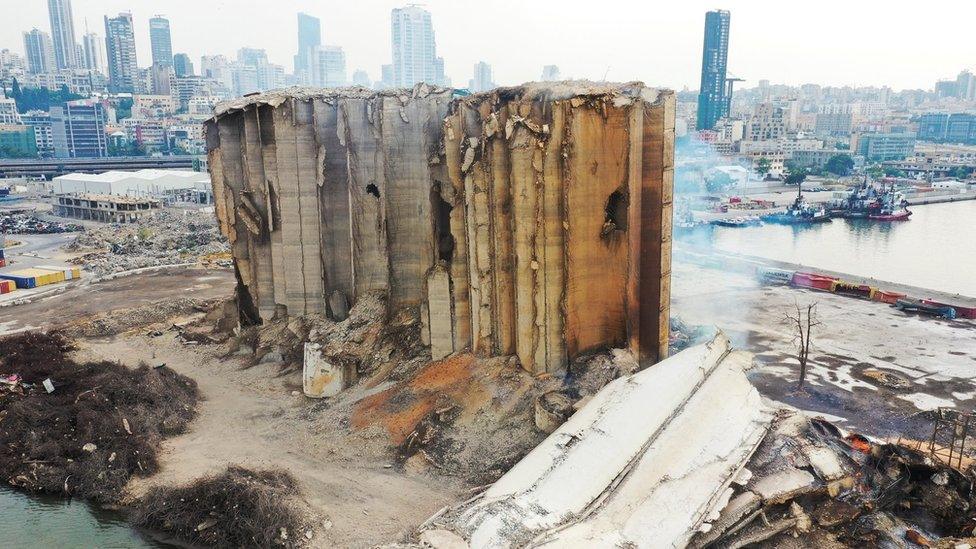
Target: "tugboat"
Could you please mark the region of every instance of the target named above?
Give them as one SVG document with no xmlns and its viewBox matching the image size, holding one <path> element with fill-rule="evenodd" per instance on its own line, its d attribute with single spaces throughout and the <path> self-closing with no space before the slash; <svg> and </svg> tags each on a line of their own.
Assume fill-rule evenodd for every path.
<svg viewBox="0 0 976 549">
<path fill-rule="evenodd" d="M 704 221 L 696 220 L 690 208 L 685 204 L 679 207 L 674 216 L 673 228 L 673 232 L 675 236 L 687 235 L 696 232 L 701 229 L 707 229 L 712 226 Z"/>
<path fill-rule="evenodd" d="M 831 213 L 835 216 L 851 219 L 867 219 L 885 221 L 907 220 L 913 214 L 907 207 L 908 203 L 900 192 L 896 192 L 893 187 L 889 189 L 882 185 L 880 190 L 874 186 L 869 184 L 865 176 L 864 183 L 852 189 L 847 198 L 835 206 Z"/>
<path fill-rule="evenodd" d="M 889 191 L 882 190 L 882 195 L 879 201 L 879 208 L 875 211 L 869 212 L 867 219 L 885 221 L 894 221 L 907 220 L 913 213 L 907 208 L 908 204 L 901 193 L 895 192 L 893 189 Z"/>
<path fill-rule="evenodd" d="M 763 221 L 771 223 L 795 225 L 820 223 L 831 221 L 831 217 L 827 210 L 821 205 L 813 205 L 806 202 L 802 194 L 802 191 L 798 185 L 798 195 L 791 205 L 787 208 L 786 212 L 770 214 L 763 216 Z"/>
<path fill-rule="evenodd" d="M 719 219 L 711 221 L 712 226 L 713 225 L 724 227 L 738 228 L 752 226 L 758 226 L 763 224 L 762 219 L 758 216 L 753 215 L 751 216 L 742 216 L 726 219 Z"/>
</svg>

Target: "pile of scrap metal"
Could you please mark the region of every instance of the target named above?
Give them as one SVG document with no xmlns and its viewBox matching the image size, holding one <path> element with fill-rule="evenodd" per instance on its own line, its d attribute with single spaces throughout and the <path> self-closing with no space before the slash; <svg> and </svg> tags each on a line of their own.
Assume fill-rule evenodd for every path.
<svg viewBox="0 0 976 549">
<path fill-rule="evenodd" d="M 739 547 L 758 544 L 771 547 L 792 546 L 841 547 L 974 547 L 975 507 L 971 461 L 936 444 L 902 441 L 875 441 L 855 433 L 848 433 L 822 418 L 810 419 L 797 411 L 783 410 L 746 468 L 749 472 L 717 519 L 692 539 L 692 547 Z"/>
<path fill-rule="evenodd" d="M 958 458 L 950 468 L 944 454 L 930 453 L 925 445 L 877 442 L 845 432 L 829 422 L 762 399 L 743 373 L 751 364 L 750 354 L 731 350 L 728 338 L 719 332 L 710 342 L 692 347 L 652 367 L 610 383 L 495 484 L 468 501 L 442 510 L 421 526 L 418 536 L 421 546 L 439 548 L 574 547 L 682 547 L 803 546 L 834 547 L 874 545 L 896 547 L 933 546 L 958 547 L 973 530 L 972 477 L 961 468 L 968 462 Z"/>
</svg>

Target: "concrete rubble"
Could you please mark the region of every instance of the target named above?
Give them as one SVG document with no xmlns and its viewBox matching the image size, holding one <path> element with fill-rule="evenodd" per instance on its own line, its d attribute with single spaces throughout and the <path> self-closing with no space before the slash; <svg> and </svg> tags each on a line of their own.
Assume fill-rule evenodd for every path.
<svg viewBox="0 0 976 549">
<path fill-rule="evenodd" d="M 158 211 L 152 217 L 135 223 L 85 227 L 83 231 L 64 248 L 79 255 L 71 261 L 81 266 L 84 270 L 97 276 L 147 267 L 191 263 L 207 257 L 226 255 L 228 245 L 213 219 L 213 213 L 193 211 L 180 212 Z"/>
<path fill-rule="evenodd" d="M 421 83 L 412 90 L 322 89 L 291 88 L 221 104 L 207 127 L 209 161 L 221 230 L 229 239 L 239 278 L 241 316 L 245 323 L 259 323 L 287 315 L 323 314 L 340 321 L 362 296 L 378 290 L 388 293 L 391 312 L 411 311 L 422 321 L 423 340 L 435 360 L 468 348 L 481 356 L 516 355 L 524 369 L 537 373 L 564 369 L 571 359 L 593 350 L 626 346 L 646 365 L 666 357 L 668 341 L 671 193 L 673 172 L 674 100 L 672 92 L 649 89 L 640 84 L 564 83 L 528 84 L 469 96 Z"/>
<path fill-rule="evenodd" d="M 447 510 L 427 522 L 420 535 L 421 542 L 436 547 L 555 547 L 684 546 L 711 515 L 728 502 L 731 484 L 765 434 L 773 415 L 742 373 L 752 360 L 748 354 L 731 351 L 729 340 L 721 333 L 711 341 L 687 350 L 635 374 L 613 381 L 478 498 Z"/>
<path fill-rule="evenodd" d="M 611 382 L 500 479 L 474 498 L 439 511 L 418 529 L 419 547 L 442 549 L 536 547 L 846 547 L 857 546 L 914 547 L 962 547 L 971 542 L 976 522 L 972 469 L 949 465 L 944 453 L 926 453 L 921 443 L 873 441 L 841 430 L 829 422 L 761 398 L 745 377 L 752 355 L 732 350 L 721 332 L 711 341 L 680 352 L 655 366 Z"/>
</svg>

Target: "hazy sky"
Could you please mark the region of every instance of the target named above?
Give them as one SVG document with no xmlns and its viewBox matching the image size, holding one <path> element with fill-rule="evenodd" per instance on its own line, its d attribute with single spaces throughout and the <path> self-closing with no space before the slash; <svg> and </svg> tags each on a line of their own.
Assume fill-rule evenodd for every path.
<svg viewBox="0 0 976 549">
<path fill-rule="evenodd" d="M 466 86 L 474 63 L 482 59 L 493 66 L 496 83 L 509 85 L 539 78 L 543 64 L 558 64 L 564 77 L 617 80 L 642 80 L 651 85 L 697 89 L 700 70 L 704 11 L 720 8 L 732 11 L 729 62 L 730 74 L 746 79 L 745 87 L 753 87 L 759 79 L 791 84 L 812 82 L 830 85 L 890 85 L 895 88 L 932 88 L 937 78 L 954 77 L 962 68 L 976 69 L 976 0 L 938 0 L 922 3 L 899 0 L 775 0 L 698 1 L 610 0 L 480 0 L 429 0 L 424 4 L 432 13 L 439 55 L 444 57 L 446 70 L 456 86 Z M 140 67 L 150 64 L 148 18 L 160 13 L 171 20 L 174 52 L 187 52 L 198 69 L 200 55 L 221 53 L 233 57 L 240 46 L 266 48 L 271 59 L 291 72 L 297 43 L 296 12 L 304 11 L 322 19 L 323 42 L 344 47 L 348 72 L 361 68 L 378 80 L 381 65 L 390 61 L 389 10 L 406 2 L 381 0 L 72 0 L 78 41 L 88 27 L 104 37 L 103 15 L 127 11 L 133 12 Z M 0 0 L 0 47 L 23 52 L 22 31 L 35 27 L 50 32 L 46 0 Z"/>
</svg>

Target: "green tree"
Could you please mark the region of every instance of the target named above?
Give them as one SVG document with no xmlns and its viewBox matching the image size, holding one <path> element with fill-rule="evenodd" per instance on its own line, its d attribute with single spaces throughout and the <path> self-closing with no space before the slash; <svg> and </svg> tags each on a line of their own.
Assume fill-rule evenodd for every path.
<svg viewBox="0 0 976 549">
<path fill-rule="evenodd" d="M 133 100 L 130 98 L 124 98 L 120 100 L 116 110 L 117 119 L 120 120 L 128 118 L 131 118 L 132 114 Z"/>
<path fill-rule="evenodd" d="M 808 172 L 805 168 L 794 165 L 787 165 L 785 171 L 786 175 L 783 182 L 788 185 L 799 185 L 806 179 Z"/>
<path fill-rule="evenodd" d="M 20 85 L 16 77 L 12 79 L 10 98 L 17 100 L 22 94 Z"/>
<path fill-rule="evenodd" d="M 903 178 L 907 177 L 907 173 L 902 170 L 894 167 L 883 167 L 883 173 L 886 177 L 899 178 Z"/>
<path fill-rule="evenodd" d="M 770 172 L 771 166 L 771 161 L 766 157 L 760 157 L 756 163 L 755 169 L 758 174 L 763 178 Z"/>
<path fill-rule="evenodd" d="M 838 154 L 832 156 L 827 162 L 825 166 L 826 171 L 832 174 L 840 176 L 845 176 L 850 174 L 854 166 L 854 161 L 849 154 Z"/>
<path fill-rule="evenodd" d="M 866 172 L 871 178 L 876 179 L 881 178 L 884 174 L 884 170 L 881 164 L 874 164 L 866 169 Z"/>
<path fill-rule="evenodd" d="M 961 166 L 958 166 L 949 171 L 949 176 L 955 179 L 962 180 L 968 178 L 971 174 L 973 170 L 969 168 Z"/>
</svg>

